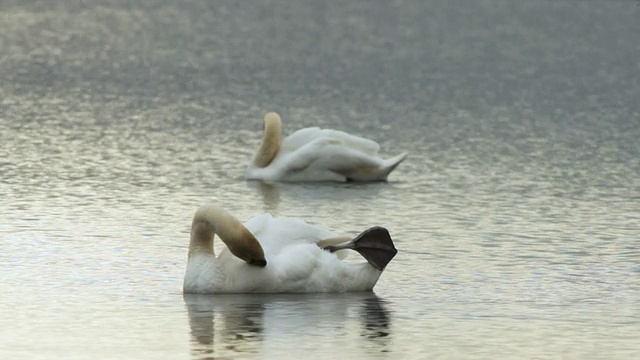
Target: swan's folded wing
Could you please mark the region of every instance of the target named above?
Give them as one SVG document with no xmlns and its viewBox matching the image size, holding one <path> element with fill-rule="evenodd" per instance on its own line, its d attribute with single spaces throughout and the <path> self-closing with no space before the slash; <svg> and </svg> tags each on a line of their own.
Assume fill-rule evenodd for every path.
<svg viewBox="0 0 640 360">
<path fill-rule="evenodd" d="M 374 141 L 364 138 L 346 133 L 346 132 L 328 129 L 321 129 L 317 127 L 311 127 L 298 130 L 283 140 L 281 151 L 286 152 L 290 152 L 298 150 L 312 142 L 317 141 L 336 141 L 340 142 L 342 146 L 368 154 L 374 155 L 378 153 L 380 146 Z"/>
<path fill-rule="evenodd" d="M 311 225 L 300 219 L 284 217 L 273 217 L 268 214 L 252 217 L 244 224 L 247 228 L 258 240 L 266 253 L 276 253 L 288 246 L 299 244 L 315 244 L 324 239 L 335 238 L 338 236 L 331 232 Z"/>
<path fill-rule="evenodd" d="M 362 169 L 374 169 L 380 167 L 383 163 L 382 159 L 349 146 L 342 140 L 323 137 L 325 138 L 316 139 L 296 150 L 282 155 L 283 170 L 290 174 L 315 169 L 326 170 L 345 175 L 352 171 Z"/>
<path fill-rule="evenodd" d="M 333 139 L 334 140 L 339 140 L 343 146 L 368 154 L 373 155 L 377 155 L 380 147 L 378 143 L 372 140 L 357 136 L 349 134 L 345 132 L 335 130 L 326 129 L 322 130 L 324 137 Z"/>
</svg>

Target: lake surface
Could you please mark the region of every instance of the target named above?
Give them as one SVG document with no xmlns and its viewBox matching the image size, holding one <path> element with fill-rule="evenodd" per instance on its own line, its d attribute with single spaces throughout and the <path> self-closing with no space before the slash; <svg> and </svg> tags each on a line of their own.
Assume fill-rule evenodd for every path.
<svg viewBox="0 0 640 360">
<path fill-rule="evenodd" d="M 635 1 L 393 1 L 335 3 L 271 1 L 259 4 L 230 1 L 156 1 L 139 4 L 123 1 L 14 1 L 0 2 L 0 359 L 275 359 L 321 358 L 456 359 L 630 359 L 640 357 L 640 10 Z M 373 225 L 387 226 L 399 250 L 372 293 L 345 294 L 196 296 L 182 294 L 190 221 L 195 209 L 205 203 L 217 203 L 242 220 L 261 213 L 298 217 L 338 233 L 352 236 Z M 273 110 L 282 115 L 286 135 L 304 126 L 334 127 L 378 141 L 385 157 L 409 150 L 409 158 L 382 184 L 264 184 L 242 180 L 246 164 L 260 142 L 263 113 Z"/>
</svg>

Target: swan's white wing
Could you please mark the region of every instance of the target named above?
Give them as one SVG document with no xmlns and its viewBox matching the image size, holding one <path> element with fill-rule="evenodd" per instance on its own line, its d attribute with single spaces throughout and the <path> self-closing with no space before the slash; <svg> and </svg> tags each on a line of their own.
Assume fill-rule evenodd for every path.
<svg viewBox="0 0 640 360">
<path fill-rule="evenodd" d="M 264 214 L 250 219 L 244 224 L 247 228 L 258 240 L 261 244 L 266 254 L 269 253 L 274 254 L 280 252 L 284 247 L 300 244 L 316 244 L 320 241 L 325 239 L 338 237 L 338 235 L 326 230 L 311 225 L 300 219 L 284 217 L 279 217 L 275 218 L 268 214 Z"/>
<path fill-rule="evenodd" d="M 281 148 L 281 152 L 292 152 L 305 146 L 314 141 L 322 139 L 337 141 L 345 147 L 362 152 L 367 154 L 374 155 L 378 153 L 380 146 L 374 141 L 340 131 L 328 129 L 321 129 L 316 127 L 302 129 L 295 132 L 283 140 Z"/>
<path fill-rule="evenodd" d="M 307 177 L 313 177 L 316 172 L 319 175 L 324 172 L 332 172 L 341 176 L 349 177 L 351 173 L 371 169 L 376 169 L 383 165 L 383 160 L 359 149 L 349 146 L 350 144 L 340 139 L 327 137 L 321 137 L 310 142 L 296 150 L 288 153 L 282 152 L 277 159 L 277 164 L 281 167 L 281 171 L 291 176 L 295 177 L 297 173 L 305 173 Z"/>
</svg>

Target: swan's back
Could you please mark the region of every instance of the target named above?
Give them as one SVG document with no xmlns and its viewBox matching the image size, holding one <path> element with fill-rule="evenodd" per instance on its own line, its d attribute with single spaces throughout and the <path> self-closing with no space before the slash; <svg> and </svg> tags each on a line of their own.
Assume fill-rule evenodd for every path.
<svg viewBox="0 0 640 360">
<path fill-rule="evenodd" d="M 281 151 L 286 153 L 294 151 L 312 142 L 320 139 L 324 139 L 328 141 L 332 141 L 344 147 L 360 151 L 370 155 L 374 155 L 378 153 L 380 146 L 374 141 L 357 136 L 341 131 L 329 129 L 321 129 L 318 127 L 311 127 L 298 130 L 283 140 Z"/>
<path fill-rule="evenodd" d="M 269 214 L 264 214 L 250 218 L 244 225 L 258 239 L 264 250 L 266 256 L 277 254 L 287 247 L 302 244 L 316 244 L 318 241 L 329 238 L 337 237 L 337 235 L 329 231 L 311 225 L 300 219 L 285 217 L 274 217 Z"/>
</svg>

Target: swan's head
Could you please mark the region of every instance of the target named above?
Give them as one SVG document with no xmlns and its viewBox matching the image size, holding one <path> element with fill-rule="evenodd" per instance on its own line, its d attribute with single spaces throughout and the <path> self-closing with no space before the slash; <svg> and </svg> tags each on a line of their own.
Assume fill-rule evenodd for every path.
<svg viewBox="0 0 640 360">
<path fill-rule="evenodd" d="M 258 167 L 265 167 L 269 165 L 275 157 L 280 149 L 281 141 L 281 118 L 276 112 L 268 112 L 264 117 L 263 128 L 264 130 L 262 142 L 258 151 L 255 155 L 253 161 L 254 165 Z"/>
<path fill-rule="evenodd" d="M 243 226 L 233 238 L 233 241 L 224 241 L 230 251 L 237 257 L 254 266 L 265 267 L 267 264 L 263 249 L 255 237 Z"/>
</svg>

